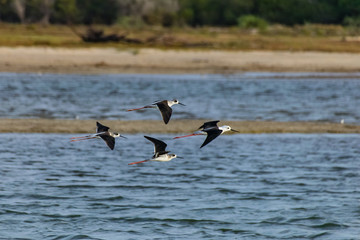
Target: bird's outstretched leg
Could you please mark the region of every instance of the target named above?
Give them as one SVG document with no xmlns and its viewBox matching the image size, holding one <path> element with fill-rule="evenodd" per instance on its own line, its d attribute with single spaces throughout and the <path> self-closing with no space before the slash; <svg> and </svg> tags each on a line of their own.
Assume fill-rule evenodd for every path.
<svg viewBox="0 0 360 240">
<path fill-rule="evenodd" d="M 70 142 L 80 141 L 82 140 L 86 140 L 90 139 L 97 138 L 97 135 L 89 135 L 85 136 L 77 137 L 72 137 Z"/>
<path fill-rule="evenodd" d="M 127 165 L 132 165 L 141 163 L 146 162 L 151 160 L 149 159 L 147 160 L 139 161 L 130 163 Z"/>
<path fill-rule="evenodd" d="M 192 134 L 191 134 L 183 136 L 174 137 L 173 139 L 183 138 L 188 137 L 200 135 L 202 135 L 204 134 L 194 133 Z"/>
<path fill-rule="evenodd" d="M 129 109 L 126 111 L 132 111 L 139 110 L 147 108 L 155 108 L 155 106 L 146 106 L 139 108 Z"/>
</svg>

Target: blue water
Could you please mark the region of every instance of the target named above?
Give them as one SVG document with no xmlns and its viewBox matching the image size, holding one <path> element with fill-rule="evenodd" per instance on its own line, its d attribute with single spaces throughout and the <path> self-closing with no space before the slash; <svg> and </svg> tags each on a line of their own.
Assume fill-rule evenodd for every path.
<svg viewBox="0 0 360 240">
<path fill-rule="evenodd" d="M 128 139 L 117 139 L 115 150 L 111 152 L 101 139 L 69 143 L 70 134 L 0 134 L 0 239 L 231 239 L 360 239 L 360 135 L 301 134 L 223 135 L 200 150 L 204 136 L 173 140 L 173 135 L 150 135 L 168 142 L 168 150 L 184 158 L 163 163 L 153 162 L 129 166 L 130 162 L 146 159 L 152 155 L 153 145 L 141 135 L 127 135 Z M 176 98 L 188 106 L 174 106 L 173 119 L 197 118 L 215 120 L 333 121 L 359 124 L 360 117 L 360 75 L 356 74 L 250 73 L 230 75 L 82 75 L 29 74 L 0 73 L 0 118 L 118 119 L 126 120 L 147 119 L 161 119 L 159 113 L 153 110 L 126 112 L 128 108 L 140 107 L 156 100 Z"/>
<path fill-rule="evenodd" d="M 172 140 L 173 135 L 151 135 L 167 142 L 169 151 L 184 157 L 170 162 L 148 162 L 141 165 L 126 165 L 131 162 L 145 159 L 152 155 L 153 145 L 141 135 L 127 135 L 128 139 L 117 139 L 115 150 L 111 152 L 101 139 L 70 143 L 68 139 L 74 135 L 67 134 L 0 134 L 0 239 L 288 239 L 360 239 L 360 135 L 298 134 L 234 135 L 222 135 L 204 148 L 198 149 L 205 137 L 199 136 L 191 138 Z"/>
<path fill-rule="evenodd" d="M 181 119 L 190 118 L 216 120 L 263 120 L 286 121 L 322 121 L 339 122 L 342 118 L 347 123 L 358 123 L 360 119 L 360 75 L 356 74 L 349 76 L 342 74 L 248 73 L 233 75 L 144 75 L 139 74 L 129 75 L 88 75 L 24 74 L 0 73 L 0 118 L 42 118 L 119 119 L 126 120 L 149 119 L 161 119 L 160 114 L 153 110 L 126 112 L 125 109 L 141 107 L 157 100 L 176 98 L 188 106 L 174 106 L 173 119 Z"/>
</svg>

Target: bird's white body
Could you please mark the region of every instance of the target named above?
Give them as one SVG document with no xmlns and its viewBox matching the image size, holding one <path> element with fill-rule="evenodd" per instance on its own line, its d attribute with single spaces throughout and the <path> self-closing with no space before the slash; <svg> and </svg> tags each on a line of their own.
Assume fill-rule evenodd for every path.
<svg viewBox="0 0 360 240">
<path fill-rule="evenodd" d="M 226 125 L 219 127 L 218 129 L 222 131 L 220 134 L 222 134 L 228 131 L 231 131 L 231 127 Z M 212 128 L 207 128 L 209 129 L 205 129 L 194 132 L 195 135 L 206 135 L 209 134 L 205 131 L 210 129 Z"/>
<path fill-rule="evenodd" d="M 107 132 L 101 132 L 90 135 L 84 136 L 80 138 L 101 138 L 101 136 L 108 135 L 115 138 L 120 137 L 125 137 L 120 134 L 115 132 L 111 132 L 109 131 Z"/>
<path fill-rule="evenodd" d="M 73 137 L 71 138 L 71 142 L 73 142 L 85 140 L 94 139 L 96 138 L 104 140 L 111 150 L 113 150 L 115 145 L 115 138 L 120 137 L 127 138 L 116 132 L 113 132 L 109 131 L 109 127 L 103 125 L 98 122 L 97 123 L 96 133 L 94 134 L 89 135 L 80 137 Z"/>
<path fill-rule="evenodd" d="M 174 100 L 167 100 L 157 101 L 151 104 L 152 105 L 147 105 L 143 107 L 131 109 L 126 110 L 128 111 L 132 111 L 144 109 L 149 108 L 154 108 L 159 110 L 165 124 L 168 124 L 172 114 L 172 109 L 171 107 L 176 104 L 179 104 L 185 106 L 185 105 L 181 103 L 176 99 L 172 99 Z"/>
<path fill-rule="evenodd" d="M 165 162 L 170 161 L 178 156 L 174 154 L 161 154 L 163 155 L 159 155 L 158 157 L 150 159 L 152 161 L 156 161 Z"/>
<path fill-rule="evenodd" d="M 216 138 L 220 135 L 228 131 L 231 131 L 238 132 L 238 131 L 231 128 L 230 126 L 226 125 L 219 127 L 218 128 L 217 123 L 220 121 L 219 120 L 215 121 L 206 122 L 200 127 L 198 128 L 202 130 L 199 130 L 191 134 L 183 136 L 175 137 L 174 139 L 187 137 L 199 135 L 207 135 L 207 136 L 204 142 L 201 146 L 200 148 L 204 147 L 206 145 Z"/>
<path fill-rule="evenodd" d="M 181 158 L 174 154 L 169 154 L 169 152 L 165 150 L 167 145 L 166 143 L 162 141 L 148 136 L 143 136 L 154 144 L 154 154 L 151 159 L 149 159 L 141 161 L 129 163 L 128 165 L 130 165 L 142 163 L 150 161 L 154 161 L 165 162 L 170 161 L 175 158 Z"/>
</svg>

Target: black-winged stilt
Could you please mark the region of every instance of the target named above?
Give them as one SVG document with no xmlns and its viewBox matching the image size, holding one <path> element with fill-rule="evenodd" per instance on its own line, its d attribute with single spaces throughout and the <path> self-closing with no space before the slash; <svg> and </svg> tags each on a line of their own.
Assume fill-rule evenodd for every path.
<svg viewBox="0 0 360 240">
<path fill-rule="evenodd" d="M 109 131 L 110 128 L 101 124 L 98 122 L 96 122 L 97 126 L 96 130 L 96 134 L 93 134 L 85 136 L 79 137 L 73 137 L 71 138 L 71 142 L 72 142 L 91 139 L 96 138 L 100 138 L 104 140 L 109 148 L 112 150 L 114 149 L 115 143 L 115 138 L 117 137 L 121 137 L 126 138 L 118 133 Z"/>
<path fill-rule="evenodd" d="M 182 138 L 187 137 L 199 135 L 207 135 L 207 137 L 204 142 L 201 146 L 200 148 L 204 147 L 206 145 L 219 136 L 225 132 L 230 131 L 238 132 L 238 131 L 233 129 L 229 126 L 225 125 L 220 127 L 217 126 L 217 123 L 220 121 L 218 120 L 216 121 L 212 121 L 206 122 L 201 126 L 197 129 L 202 129 L 191 134 L 183 136 L 175 137 L 174 139 Z"/>
<path fill-rule="evenodd" d="M 150 161 L 159 161 L 163 162 L 172 160 L 174 158 L 181 158 L 174 154 L 169 154 L 168 155 L 169 151 L 165 151 L 167 145 L 166 143 L 162 141 L 148 136 L 143 136 L 154 144 L 154 154 L 151 159 L 129 163 L 128 165 L 131 165 L 145 162 Z"/>
<path fill-rule="evenodd" d="M 166 125 L 169 121 L 172 114 L 172 110 L 171 106 L 178 104 L 185 106 L 185 105 L 181 103 L 176 99 L 172 99 L 174 100 L 169 100 L 157 101 L 150 105 L 147 105 L 143 107 L 139 108 L 131 109 L 126 110 L 128 111 L 141 110 L 141 109 L 150 108 L 158 108 L 160 111 L 164 122 Z"/>
</svg>

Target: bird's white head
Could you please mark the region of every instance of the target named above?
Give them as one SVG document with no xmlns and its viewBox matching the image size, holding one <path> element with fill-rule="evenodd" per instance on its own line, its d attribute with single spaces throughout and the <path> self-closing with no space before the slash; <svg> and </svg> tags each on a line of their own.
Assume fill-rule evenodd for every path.
<svg viewBox="0 0 360 240">
<path fill-rule="evenodd" d="M 227 125 L 225 125 L 218 128 L 224 132 L 221 133 L 223 133 L 228 131 L 239 132 L 239 131 L 233 129 L 229 126 Z"/>
<path fill-rule="evenodd" d="M 168 99 L 168 103 L 169 107 L 174 106 L 172 105 L 179 104 L 185 106 L 185 105 L 181 103 L 176 99 L 171 100 L 169 101 Z"/>
<path fill-rule="evenodd" d="M 168 156 L 170 160 L 176 158 L 182 158 L 180 157 L 175 154 L 168 154 Z"/>
<path fill-rule="evenodd" d="M 114 138 L 119 137 L 126 138 L 126 137 L 121 135 L 120 133 L 115 132 L 112 134 Z"/>
</svg>

